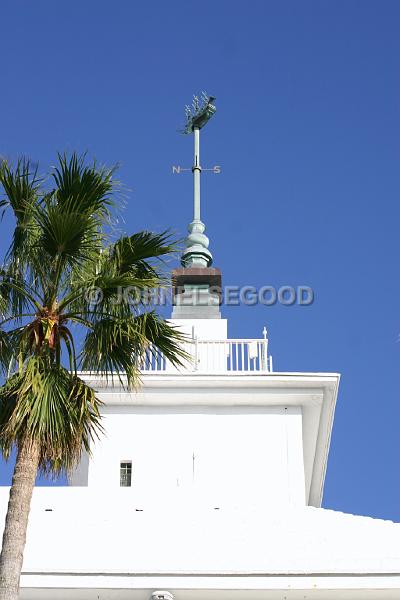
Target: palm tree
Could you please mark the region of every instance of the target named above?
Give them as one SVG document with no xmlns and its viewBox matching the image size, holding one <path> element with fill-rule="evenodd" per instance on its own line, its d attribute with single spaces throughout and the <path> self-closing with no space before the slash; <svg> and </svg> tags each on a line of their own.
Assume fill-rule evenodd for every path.
<svg viewBox="0 0 400 600">
<path fill-rule="evenodd" d="M 90 441 L 101 433 L 100 402 L 95 392 L 79 375 L 78 368 L 118 379 L 129 388 L 138 384 L 140 368 L 146 353 L 159 350 L 176 366 L 186 357 L 182 349 L 182 336 L 139 299 L 133 304 L 131 296 L 120 291 L 153 289 L 165 283 L 158 262 L 175 250 L 169 235 L 143 232 L 113 240 L 112 212 L 115 207 L 116 187 L 113 181 L 113 170 L 86 164 L 84 158 L 74 155 L 70 158 L 60 155 L 51 176 L 51 187 L 38 177 L 28 160 L 20 160 L 14 169 L 4 162 L 0 166 L 0 182 L 5 193 L 0 208 L 11 208 L 15 218 L 15 232 L 0 274 L 0 360 L 5 375 L 0 390 L 0 449 L 7 459 L 15 447 L 17 456 L 10 494 L 0 558 L 0 600 L 17 600 L 31 498 L 38 470 L 53 475 L 73 468 L 79 460 L 82 449 L 90 451 Z M 80 338 L 80 352 L 75 349 Z"/>
</svg>

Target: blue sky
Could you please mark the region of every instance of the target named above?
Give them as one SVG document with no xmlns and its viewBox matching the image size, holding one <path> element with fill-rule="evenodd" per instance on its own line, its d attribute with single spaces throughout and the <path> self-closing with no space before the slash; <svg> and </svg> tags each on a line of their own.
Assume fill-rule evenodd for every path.
<svg viewBox="0 0 400 600">
<path fill-rule="evenodd" d="M 183 120 L 183 108 L 193 93 L 205 89 L 217 97 L 218 112 L 202 137 L 202 166 L 222 164 L 222 174 L 203 176 L 203 213 L 216 265 L 222 269 L 225 285 L 311 285 L 316 301 L 309 307 L 257 306 L 226 307 L 230 337 L 260 337 L 264 324 L 268 327 L 276 370 L 341 372 L 342 376 L 325 489 L 324 507 L 400 521 L 400 399 L 400 282 L 399 278 L 400 154 L 400 3 L 393 1 L 268 1 L 138 2 L 91 0 L 62 2 L 13 0 L 2 2 L 0 116 L 0 155 L 13 159 L 22 153 L 39 162 L 44 172 L 55 162 L 56 151 L 84 151 L 109 165 L 120 162 L 119 178 L 130 190 L 124 216 L 127 233 L 144 228 L 160 231 L 170 226 L 181 238 L 191 217 L 191 177 L 171 174 L 171 164 L 191 165 L 192 139 L 176 133 Z M 0 253 L 8 246 L 10 220 L 1 223 Z M 9 482 L 10 467 L 0 463 L 0 484 Z"/>
</svg>

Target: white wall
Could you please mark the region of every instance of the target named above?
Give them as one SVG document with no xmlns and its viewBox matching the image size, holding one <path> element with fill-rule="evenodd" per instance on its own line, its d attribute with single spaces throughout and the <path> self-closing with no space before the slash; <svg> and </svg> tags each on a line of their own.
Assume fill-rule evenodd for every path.
<svg viewBox="0 0 400 600">
<path fill-rule="evenodd" d="M 302 445 L 302 419 L 300 407 L 157 407 L 109 406 L 104 408 L 104 424 L 106 435 L 93 447 L 93 456 L 89 463 L 88 486 L 110 494 L 119 487 L 119 467 L 121 461 L 132 460 L 132 487 L 124 492 L 132 495 L 137 503 L 153 504 L 184 500 L 191 496 L 196 502 L 217 506 L 254 505 L 286 502 L 305 505 L 303 450 Z M 85 465 L 82 465 L 72 483 L 83 485 Z"/>
<path fill-rule="evenodd" d="M 227 319 L 169 319 L 169 323 L 179 328 L 182 332 L 192 338 L 192 332 L 194 327 L 194 335 L 198 337 L 198 339 L 205 340 L 227 340 Z"/>
</svg>

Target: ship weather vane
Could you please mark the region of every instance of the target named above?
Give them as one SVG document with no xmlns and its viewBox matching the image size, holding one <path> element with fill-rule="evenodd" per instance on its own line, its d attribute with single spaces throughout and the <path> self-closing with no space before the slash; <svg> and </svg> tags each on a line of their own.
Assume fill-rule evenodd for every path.
<svg viewBox="0 0 400 600">
<path fill-rule="evenodd" d="M 214 114 L 216 112 L 216 108 L 214 102 L 216 98 L 203 91 L 200 98 L 196 95 L 193 96 L 192 106 L 185 105 L 185 109 L 186 121 L 184 127 L 179 133 L 188 134 L 194 133 L 195 139 L 195 162 L 193 167 L 183 167 L 179 165 L 172 165 L 172 173 L 177 174 L 190 171 L 194 172 L 196 168 L 199 172 L 206 171 L 216 174 L 221 173 L 221 165 L 215 165 L 210 168 L 201 168 L 199 161 L 199 152 L 196 157 L 196 139 L 199 140 L 199 131 L 204 127 Z"/>
</svg>

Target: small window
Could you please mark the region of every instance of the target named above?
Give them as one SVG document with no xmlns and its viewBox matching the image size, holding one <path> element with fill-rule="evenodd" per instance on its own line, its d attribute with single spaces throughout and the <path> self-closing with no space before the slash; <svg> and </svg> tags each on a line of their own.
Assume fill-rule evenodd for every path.
<svg viewBox="0 0 400 600">
<path fill-rule="evenodd" d="M 120 463 L 120 486 L 123 487 L 131 487 L 132 477 L 132 462 L 130 461 L 124 461 Z"/>
</svg>

